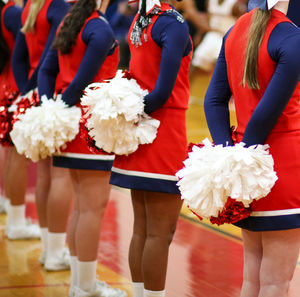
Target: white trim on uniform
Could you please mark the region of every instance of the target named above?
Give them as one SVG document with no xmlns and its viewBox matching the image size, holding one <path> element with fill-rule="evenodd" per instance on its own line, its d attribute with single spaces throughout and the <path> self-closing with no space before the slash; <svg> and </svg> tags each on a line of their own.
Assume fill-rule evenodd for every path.
<svg viewBox="0 0 300 297">
<path fill-rule="evenodd" d="M 167 180 L 172 181 L 178 181 L 178 179 L 176 176 L 170 175 L 161 174 L 144 172 L 127 170 L 121 169 L 114 167 L 112 167 L 111 171 L 122 174 L 130 176 L 134 176 L 150 178 Z"/>
<path fill-rule="evenodd" d="M 56 157 L 62 157 L 78 159 L 96 160 L 114 160 L 115 156 L 113 155 L 101 155 L 85 154 L 75 153 L 63 152 L 61 153 L 53 155 Z"/>
<path fill-rule="evenodd" d="M 274 216 L 287 215 L 300 214 L 300 208 L 296 208 L 294 209 L 279 210 L 271 211 L 255 211 L 251 212 L 251 217 L 263 217 Z"/>
</svg>

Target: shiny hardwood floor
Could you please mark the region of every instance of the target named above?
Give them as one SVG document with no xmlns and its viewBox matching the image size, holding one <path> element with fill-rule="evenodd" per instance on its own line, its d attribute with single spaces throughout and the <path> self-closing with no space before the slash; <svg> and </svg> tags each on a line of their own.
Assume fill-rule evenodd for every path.
<svg viewBox="0 0 300 297">
<path fill-rule="evenodd" d="M 171 244 L 169 265 L 166 288 L 168 297 L 238 297 L 242 280 L 242 259 L 243 255 L 241 238 L 239 229 L 230 225 L 219 227 L 212 226 L 207 222 L 196 219 L 187 209 L 183 207 L 173 244 Z M 38 259 L 41 251 L 41 244 L 39 240 L 27 241 L 11 241 L 6 239 L 4 232 L 6 215 L 2 214 L 0 218 L 0 297 L 60 297 L 67 296 L 70 279 L 70 271 L 60 272 L 46 272 L 39 263 Z M 133 220 L 129 192 L 118 188 L 113 188 L 110 201 L 105 215 L 100 242 L 98 258 L 99 262 L 97 272 L 100 279 L 104 280 L 114 287 L 118 287 L 127 291 L 129 297 L 133 296 L 131 292 L 130 275 L 127 260 L 127 255 Z M 198 142 L 209 136 L 204 117 L 203 108 L 203 99 L 209 77 L 197 77 L 193 82 L 191 90 L 191 101 L 187 119 L 188 137 L 191 142 Z M 34 165 L 27 197 L 27 215 L 36 221 L 36 214 L 34 200 Z M 290 290 L 289 297 L 300 297 L 300 260 Z M 234 123 L 234 114 L 232 118 Z"/>
</svg>

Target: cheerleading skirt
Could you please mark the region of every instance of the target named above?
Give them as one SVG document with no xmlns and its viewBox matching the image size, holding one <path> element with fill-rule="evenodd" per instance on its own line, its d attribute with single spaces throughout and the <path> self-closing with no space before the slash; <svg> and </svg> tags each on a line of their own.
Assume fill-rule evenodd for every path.
<svg viewBox="0 0 300 297">
<path fill-rule="evenodd" d="M 265 231 L 291 229 L 300 227 L 300 140 L 300 130 L 282 133 L 282 132 L 271 133 L 266 142 L 270 147 L 269 151 L 274 160 L 274 169 L 277 174 L 278 178 L 270 193 L 265 197 L 253 202 L 251 206 L 252 211 L 250 217 L 240 221 L 235 224 L 239 227 L 253 231 Z M 242 136 L 238 134 L 238 140 L 241 141 Z"/>
<path fill-rule="evenodd" d="M 141 190 L 179 194 L 179 190 L 176 184 L 178 179 L 174 174 L 183 167 L 183 162 L 187 157 L 187 144 L 185 114 L 187 112 L 183 109 L 178 109 L 162 107 L 151 114 L 151 117 L 160 121 L 160 125 L 158 129 L 157 136 L 151 144 L 140 145 L 137 150 L 128 156 L 122 155 L 116 155 L 112 169 L 110 183 L 114 185 L 126 188 Z"/>
<path fill-rule="evenodd" d="M 80 121 L 80 127 L 79 132 L 75 138 L 75 139 L 67 143 L 65 148 L 60 151 L 62 152 L 56 153 L 53 157 L 53 166 L 73 169 L 77 169 L 96 170 L 110 171 L 114 160 L 114 155 L 106 153 L 101 151 L 96 153 L 89 149 L 87 142 L 82 136 L 82 132 L 84 128 L 82 123 Z"/>
</svg>

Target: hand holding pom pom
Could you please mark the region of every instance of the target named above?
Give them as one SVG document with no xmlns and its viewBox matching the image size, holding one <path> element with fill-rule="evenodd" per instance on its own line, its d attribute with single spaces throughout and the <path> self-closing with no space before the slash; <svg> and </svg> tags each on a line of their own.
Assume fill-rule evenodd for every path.
<svg viewBox="0 0 300 297">
<path fill-rule="evenodd" d="M 202 147 L 194 146 L 189 154 L 189 158 L 184 161 L 185 167 L 175 174 L 180 178 L 178 185 L 184 200 L 191 210 L 201 217 L 206 218 L 228 216 L 230 209 L 234 205 L 235 210 L 240 208 L 242 213 L 247 213 L 247 209 L 254 199 L 259 199 L 266 196 L 270 191 L 277 179 L 276 174 L 273 169 L 274 163 L 272 156 L 268 152 L 268 145 L 259 145 L 246 148 L 243 143 L 239 143 L 234 146 L 223 147 L 222 145 L 213 146 L 206 138 L 203 142 Z M 232 199 L 230 206 L 228 203 L 228 197 Z M 242 202 L 242 209 L 237 202 Z M 215 218 L 215 222 L 222 222 L 217 220 Z"/>
<path fill-rule="evenodd" d="M 86 88 L 84 96 L 81 99 L 81 104 L 87 108 L 87 121 L 86 126 L 89 131 L 89 134 L 94 140 L 97 147 L 109 153 L 122 154 L 127 155 L 137 150 L 139 144 L 152 143 L 155 138 L 159 124 L 158 120 L 153 119 L 144 113 L 144 108 L 143 97 L 149 93 L 141 88 L 136 81 L 129 76 L 128 73 L 122 73 L 122 71 L 118 71 L 116 77 L 106 82 L 100 83 L 95 83 L 90 85 Z M 91 145 L 91 140 L 88 144 Z"/>
<path fill-rule="evenodd" d="M 79 131 L 79 123 L 81 115 L 81 109 L 75 106 L 69 108 L 59 96 L 56 100 L 51 99 L 49 100 L 43 96 L 41 106 L 38 106 L 27 109 L 24 114 L 19 115 L 18 120 L 14 125 L 11 133 L 11 137 L 15 145 L 17 150 L 20 154 L 24 154 L 33 161 L 38 161 L 38 160 L 52 155 L 60 149 L 67 142 L 73 140 Z"/>
</svg>

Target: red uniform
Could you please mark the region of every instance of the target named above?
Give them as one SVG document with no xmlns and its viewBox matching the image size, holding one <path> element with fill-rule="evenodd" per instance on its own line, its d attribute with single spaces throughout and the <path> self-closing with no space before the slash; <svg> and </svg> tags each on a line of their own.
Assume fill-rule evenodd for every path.
<svg viewBox="0 0 300 297">
<path fill-rule="evenodd" d="M 13 74 L 11 63 L 11 56 L 6 63 L 6 65 L 4 69 L 0 75 L 0 99 L 3 96 L 5 91 L 8 91 L 13 92 L 18 91 L 18 90 Z M 9 1 L 3 8 L 1 12 L 1 28 L 4 39 L 9 49 L 10 55 L 13 51 L 13 50 L 15 42 L 13 34 L 4 26 L 4 15 L 7 9 L 10 7 L 15 5 L 13 1 Z"/>
<path fill-rule="evenodd" d="M 274 169 L 279 177 L 269 195 L 257 201 L 253 202 L 252 207 L 253 211 L 249 220 L 242 221 L 236 224 L 248 229 L 256 229 L 251 224 L 260 221 L 260 225 L 264 225 L 265 230 L 272 230 L 272 224 L 275 224 L 276 216 L 277 220 L 282 220 L 282 229 L 292 225 L 286 223 L 283 219 L 288 219 L 288 215 L 300 214 L 300 155 L 299 151 L 300 143 L 300 111 L 299 107 L 300 89 L 300 82 L 274 128 L 269 135 L 265 143 L 270 145 L 270 152 L 274 159 Z M 289 22 L 285 15 L 277 10 L 273 10 L 259 53 L 258 62 L 258 78 L 260 90 L 253 90 L 242 87 L 240 83 L 243 75 L 244 53 L 246 46 L 247 39 L 239 37 L 247 35 L 254 10 L 240 18 L 235 26 L 229 34 L 225 44 L 225 51 L 229 84 L 235 99 L 236 112 L 238 125 L 237 130 L 238 141 L 241 141 L 247 125 L 253 112 L 264 93 L 271 79 L 276 67 L 276 63 L 270 58 L 267 47 L 270 36 L 275 26 L 282 22 Z M 290 221 L 296 218 L 290 215 Z M 278 221 L 275 228 L 280 229 L 278 226 Z M 248 225 L 243 225 L 246 221 Z"/>
<path fill-rule="evenodd" d="M 66 148 L 59 154 L 55 155 L 54 160 L 54 166 L 81 169 L 91 169 L 110 170 L 114 157 L 115 156 L 104 152 L 94 153 L 90 151 L 85 140 L 81 137 L 79 133 L 74 140 L 68 143 Z M 94 11 L 90 17 L 85 22 L 85 23 L 77 37 L 75 45 L 69 54 L 61 55 L 59 52 L 60 83 L 63 93 L 73 80 L 78 70 L 86 50 L 87 46 L 82 39 L 82 33 L 87 23 L 91 20 L 99 17 L 98 11 Z M 93 80 L 93 82 L 100 82 L 104 80 L 113 78 L 116 73 L 119 60 L 119 51 L 117 46 L 111 55 L 108 55 Z M 80 107 L 80 102 L 76 105 Z"/>
<path fill-rule="evenodd" d="M 112 169 L 111 182 L 112 184 L 127 188 L 162 192 L 179 193 L 178 189 L 176 185 L 177 179 L 175 174 L 183 165 L 183 161 L 187 156 L 187 141 L 186 132 L 185 113 L 188 106 L 189 94 L 189 84 L 188 75 L 192 52 L 184 58 L 183 56 L 175 85 L 171 94 L 167 101 L 162 107 L 151 113 L 151 117 L 160 120 L 160 125 L 158 129 L 157 136 L 153 143 L 139 146 L 138 150 L 127 156 L 116 156 Z M 129 43 L 131 55 L 130 65 L 129 69 L 132 76 L 142 88 L 146 89 L 150 92 L 153 90 L 159 74 L 162 48 L 157 45 L 151 36 L 151 32 L 154 25 L 159 16 L 172 8 L 169 4 L 161 3 L 161 12 L 157 15 L 153 15 L 151 23 L 142 34 L 141 39 L 142 45 L 135 47 L 129 37 Z M 136 16 L 129 31 L 128 37 L 130 35 L 137 17 Z M 145 36 L 147 36 L 147 41 L 144 40 Z M 145 67 L 145 61 L 147 61 L 147 65 Z"/>
<path fill-rule="evenodd" d="M 36 22 L 37 26 L 35 26 L 35 30 L 32 32 L 27 32 L 25 35 L 26 42 L 28 50 L 30 67 L 29 72 L 29 78 L 31 76 L 38 65 L 46 44 L 51 27 L 51 26 L 47 19 L 47 15 L 48 9 L 52 1 L 53 0 L 45 0 L 45 2 L 37 17 Z M 22 13 L 22 26 L 24 26 L 26 19 L 27 19 L 30 7 L 32 1 L 28 0 L 26 4 Z"/>
</svg>

